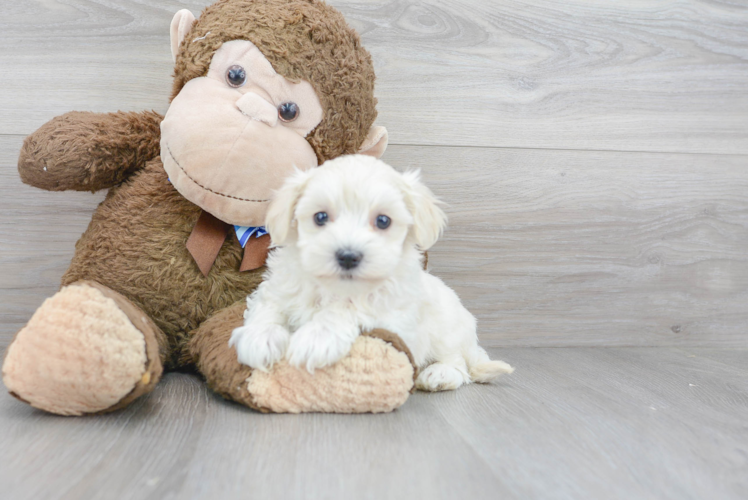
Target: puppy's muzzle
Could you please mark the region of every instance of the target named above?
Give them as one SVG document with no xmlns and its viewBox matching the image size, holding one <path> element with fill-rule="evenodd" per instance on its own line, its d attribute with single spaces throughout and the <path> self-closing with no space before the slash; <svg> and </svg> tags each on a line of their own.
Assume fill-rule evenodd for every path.
<svg viewBox="0 0 748 500">
<path fill-rule="evenodd" d="M 356 268 L 360 263 L 363 257 L 363 254 L 349 249 L 343 249 L 337 251 L 335 255 L 338 263 L 341 268 L 346 270 L 350 270 Z"/>
</svg>

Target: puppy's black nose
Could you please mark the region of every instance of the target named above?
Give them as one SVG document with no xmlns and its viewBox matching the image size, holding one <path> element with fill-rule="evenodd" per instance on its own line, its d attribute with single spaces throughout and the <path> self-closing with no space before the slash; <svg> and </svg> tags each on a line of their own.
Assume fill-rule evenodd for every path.
<svg viewBox="0 0 748 500">
<path fill-rule="evenodd" d="M 363 253 L 354 251 L 347 249 L 342 250 L 338 250 L 335 255 L 338 263 L 343 269 L 348 270 L 352 269 L 358 266 L 363 258 Z"/>
</svg>

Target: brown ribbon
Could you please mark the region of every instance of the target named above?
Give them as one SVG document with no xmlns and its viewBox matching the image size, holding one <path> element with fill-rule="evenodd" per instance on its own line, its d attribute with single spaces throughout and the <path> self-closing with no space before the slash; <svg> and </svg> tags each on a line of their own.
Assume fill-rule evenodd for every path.
<svg viewBox="0 0 748 500">
<path fill-rule="evenodd" d="M 250 237 L 247 241 L 244 250 L 243 258 L 240 268 L 240 272 L 248 271 L 256 269 L 264 265 L 269 251 L 270 241 L 270 234 L 266 234 L 259 237 L 260 238 Z"/>
<path fill-rule="evenodd" d="M 186 246 L 204 276 L 208 275 L 219 253 L 221 248 L 229 233 L 230 225 L 218 219 L 203 210 L 187 241 Z M 249 238 L 245 247 L 240 269 L 241 272 L 253 270 L 263 266 L 269 250 L 270 240 L 269 234 L 258 238 Z"/>
</svg>

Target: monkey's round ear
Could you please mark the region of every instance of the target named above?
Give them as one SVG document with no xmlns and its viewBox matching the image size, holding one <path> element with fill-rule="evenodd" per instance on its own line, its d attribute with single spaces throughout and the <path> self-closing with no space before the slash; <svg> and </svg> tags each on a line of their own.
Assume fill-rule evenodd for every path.
<svg viewBox="0 0 748 500">
<path fill-rule="evenodd" d="M 388 133 L 385 127 L 381 126 L 373 126 L 370 129 L 364 142 L 358 152 L 360 154 L 372 156 L 376 158 L 381 158 L 387 148 L 388 142 Z"/>
<path fill-rule="evenodd" d="M 171 22 L 170 29 L 170 34 L 171 52 L 173 61 L 176 61 L 176 57 L 179 51 L 180 44 L 186 35 L 190 30 L 196 18 L 188 9 L 182 9 L 175 14 Z"/>
</svg>

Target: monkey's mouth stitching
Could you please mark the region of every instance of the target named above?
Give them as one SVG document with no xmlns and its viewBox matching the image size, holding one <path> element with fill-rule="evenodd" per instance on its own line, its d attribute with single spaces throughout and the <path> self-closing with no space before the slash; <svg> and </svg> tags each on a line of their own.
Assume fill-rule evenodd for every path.
<svg viewBox="0 0 748 500">
<path fill-rule="evenodd" d="M 174 162 L 185 175 L 191 181 L 200 188 L 216 195 L 240 201 L 250 202 L 261 203 L 269 202 L 269 199 L 262 200 L 258 200 L 242 198 L 218 192 L 211 189 L 201 184 L 189 175 L 183 167 L 179 163 L 171 151 L 169 146 L 170 145 L 166 144 L 166 148 L 169 155 Z"/>
</svg>

